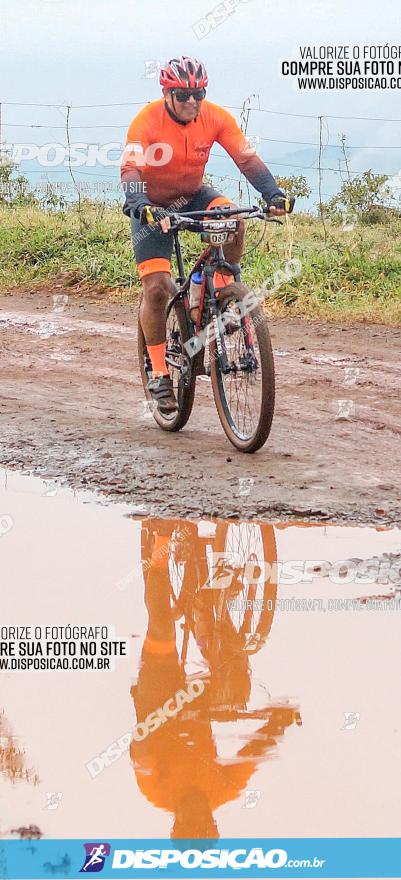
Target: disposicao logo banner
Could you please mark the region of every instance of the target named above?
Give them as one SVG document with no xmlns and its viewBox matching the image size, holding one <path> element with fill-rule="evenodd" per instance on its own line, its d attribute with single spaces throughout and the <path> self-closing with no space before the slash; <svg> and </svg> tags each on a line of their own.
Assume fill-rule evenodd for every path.
<svg viewBox="0 0 401 880">
<path fill-rule="evenodd" d="M 401 838 L 315 838 L 311 839 L 245 839 L 195 840 L 135 839 L 122 840 L 76 840 L 2 841 L 0 845 L 1 876 L 10 880 L 42 880 L 47 877 L 82 878 L 83 874 L 102 873 L 102 878 L 154 878 L 162 876 L 176 880 L 189 877 L 230 878 L 234 877 L 339 878 L 374 878 L 401 877 Z"/>
</svg>

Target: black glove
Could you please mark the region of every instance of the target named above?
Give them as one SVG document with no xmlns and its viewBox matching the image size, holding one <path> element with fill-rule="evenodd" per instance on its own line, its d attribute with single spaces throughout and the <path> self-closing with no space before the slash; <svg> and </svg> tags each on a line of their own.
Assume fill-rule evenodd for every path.
<svg viewBox="0 0 401 880">
<path fill-rule="evenodd" d="M 285 210 L 286 213 L 291 213 L 293 210 L 295 201 L 295 197 L 289 197 L 280 191 L 271 197 L 264 197 L 267 207 L 271 207 L 272 206 L 278 209 Z"/>
<path fill-rule="evenodd" d="M 122 185 L 122 189 L 125 195 L 125 202 L 122 210 L 125 215 L 129 217 L 132 215 L 138 217 L 138 212 L 142 206 L 148 203 L 149 199 L 141 192 L 137 192 L 135 188 L 137 184 L 138 180 L 122 180 L 121 185 Z"/>
</svg>

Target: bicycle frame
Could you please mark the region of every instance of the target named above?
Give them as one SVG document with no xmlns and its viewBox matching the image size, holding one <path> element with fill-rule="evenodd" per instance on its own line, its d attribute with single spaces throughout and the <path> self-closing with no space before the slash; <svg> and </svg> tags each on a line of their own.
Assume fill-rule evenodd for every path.
<svg viewBox="0 0 401 880">
<path fill-rule="evenodd" d="M 262 219 L 266 222 L 273 222 L 282 225 L 281 221 L 274 218 L 266 218 L 266 210 L 255 207 L 245 209 L 227 208 L 189 212 L 171 215 L 177 226 L 172 226 L 174 238 L 174 249 L 177 263 L 178 273 L 176 281 L 180 286 L 177 292 L 168 303 L 167 312 L 167 319 L 177 300 L 182 300 L 184 304 L 188 335 L 192 334 L 192 323 L 189 318 L 189 303 L 188 294 L 192 274 L 197 271 L 202 270 L 206 278 L 207 297 L 202 301 L 196 326 L 196 333 L 203 325 L 206 301 L 215 336 L 218 356 L 223 373 L 228 370 L 228 364 L 223 335 L 218 321 L 218 299 L 215 294 L 221 289 L 214 287 L 213 278 L 215 271 L 224 269 L 233 276 L 235 282 L 241 282 L 241 269 L 239 263 L 229 263 L 225 258 L 222 244 L 209 244 L 199 256 L 189 273 L 186 277 L 179 238 L 180 228 L 188 228 L 191 232 L 191 223 L 194 227 L 193 231 L 202 232 L 202 221 L 209 219 L 228 218 L 235 216 L 248 215 L 247 219 Z M 204 360 L 204 346 L 196 358 L 196 363 L 195 367 L 197 375 L 205 375 Z M 167 355 L 167 363 L 171 366 L 182 371 L 180 367 Z M 190 373 L 192 368 L 190 364 Z"/>
<path fill-rule="evenodd" d="M 174 232 L 174 245 L 178 269 L 177 281 L 181 286 L 168 305 L 167 318 L 176 302 L 180 299 L 184 301 L 186 319 L 189 333 L 193 330 L 188 320 L 189 304 L 188 293 L 192 274 L 197 271 L 202 270 L 206 278 L 206 284 L 207 296 L 202 301 L 196 326 L 197 332 L 202 325 L 204 318 L 206 301 L 208 311 L 211 316 L 211 321 L 214 327 L 219 356 L 222 360 L 222 369 L 226 368 L 226 355 L 221 338 L 221 333 L 218 323 L 218 318 L 216 290 L 213 283 L 213 276 L 216 271 L 225 269 L 229 274 L 233 275 L 236 282 L 241 280 L 240 268 L 239 264 L 232 264 L 225 260 L 222 246 L 210 245 L 203 251 L 185 279 L 182 255 L 178 232 Z M 201 365 L 198 358 L 198 374 Z"/>
</svg>

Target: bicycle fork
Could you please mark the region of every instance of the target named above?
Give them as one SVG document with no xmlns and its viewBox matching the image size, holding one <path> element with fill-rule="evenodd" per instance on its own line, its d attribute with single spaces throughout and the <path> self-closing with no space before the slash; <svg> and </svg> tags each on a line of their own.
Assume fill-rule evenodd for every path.
<svg viewBox="0 0 401 880">
<path fill-rule="evenodd" d="M 222 247 L 216 248 L 216 253 L 209 264 L 205 265 L 203 270 L 206 277 L 212 330 L 216 344 L 217 352 L 217 359 L 223 375 L 231 372 L 231 367 L 228 361 L 224 336 L 224 324 L 221 319 L 219 312 L 219 302 L 213 282 L 213 277 L 216 270 L 227 269 L 236 282 L 240 282 L 241 278 L 239 264 L 230 264 L 224 258 L 224 253 Z M 218 288 L 217 292 L 222 288 Z"/>
</svg>

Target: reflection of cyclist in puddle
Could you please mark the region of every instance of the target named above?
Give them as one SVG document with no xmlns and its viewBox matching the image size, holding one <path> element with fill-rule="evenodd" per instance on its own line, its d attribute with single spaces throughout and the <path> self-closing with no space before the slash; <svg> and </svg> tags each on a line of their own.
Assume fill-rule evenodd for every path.
<svg viewBox="0 0 401 880">
<path fill-rule="evenodd" d="M 182 690 L 186 690 L 191 678 L 203 679 L 205 687 L 201 694 L 140 741 L 132 740 L 130 752 L 140 790 L 150 802 L 174 815 L 172 838 L 217 838 L 219 834 L 213 814 L 217 808 L 238 798 L 246 787 L 258 765 L 291 723 L 300 721 L 299 711 L 288 705 L 272 706 L 256 711 L 246 711 L 251 689 L 251 671 L 246 647 L 248 634 L 244 634 L 243 627 L 250 628 L 250 617 L 237 626 L 226 610 L 225 597 L 229 590 L 237 592 L 244 588 L 236 570 L 235 577 L 226 577 L 226 589 L 212 589 L 203 575 L 207 569 L 204 540 L 197 538 L 197 529 L 183 522 L 151 520 L 144 524 L 146 539 L 143 551 L 145 578 L 145 602 L 148 613 L 148 628 L 143 647 L 137 683 L 132 689 L 138 724 Z M 211 725 L 212 721 L 232 721 L 240 718 L 261 719 L 261 724 L 249 737 L 249 741 L 230 759 L 219 758 Z M 204 659 L 205 673 L 187 677 L 185 670 L 186 653 L 179 655 L 176 638 L 176 622 L 184 607 L 191 634 Z M 174 601 L 171 558 L 178 528 L 187 540 L 181 548 L 182 587 L 178 601 Z M 275 561 L 274 527 L 261 523 L 257 528 L 264 537 L 262 553 L 270 552 L 269 563 Z M 220 553 L 228 546 L 227 533 L 228 524 L 217 527 L 213 551 Z M 271 594 L 275 597 L 276 585 L 271 585 Z"/>
</svg>

